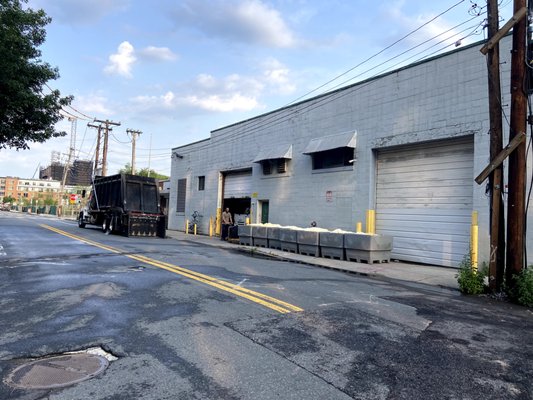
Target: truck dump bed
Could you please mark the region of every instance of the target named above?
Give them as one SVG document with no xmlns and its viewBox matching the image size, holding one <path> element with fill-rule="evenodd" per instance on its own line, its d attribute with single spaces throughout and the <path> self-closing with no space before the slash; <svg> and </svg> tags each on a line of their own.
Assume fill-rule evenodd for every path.
<svg viewBox="0 0 533 400">
<path fill-rule="evenodd" d="M 124 174 L 111 175 L 113 176 L 95 177 L 93 184 L 93 192 L 89 204 L 90 213 L 97 213 L 102 215 L 100 219 L 109 219 L 110 223 L 114 230 L 120 231 L 129 236 L 165 236 L 165 227 L 164 215 L 160 213 L 159 194 L 157 181 L 153 178 Z"/>
</svg>

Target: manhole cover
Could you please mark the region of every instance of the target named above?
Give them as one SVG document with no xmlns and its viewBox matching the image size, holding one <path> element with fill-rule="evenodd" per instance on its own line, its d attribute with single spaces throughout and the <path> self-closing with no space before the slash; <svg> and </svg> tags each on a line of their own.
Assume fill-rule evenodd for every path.
<svg viewBox="0 0 533 400">
<path fill-rule="evenodd" d="M 109 364 L 108 360 L 101 356 L 92 354 L 80 353 L 59 356 L 36 360 L 22 365 L 13 370 L 5 379 L 5 383 L 11 386 L 24 389 L 45 389 L 63 387 L 71 385 L 91 378 L 99 374 L 105 370 Z"/>
</svg>

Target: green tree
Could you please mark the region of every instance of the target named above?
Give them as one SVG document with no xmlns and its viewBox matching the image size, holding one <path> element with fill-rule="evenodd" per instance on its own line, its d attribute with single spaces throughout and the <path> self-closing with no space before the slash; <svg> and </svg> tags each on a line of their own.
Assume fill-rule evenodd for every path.
<svg viewBox="0 0 533 400">
<path fill-rule="evenodd" d="M 2 202 L 5 203 L 11 203 L 9 204 L 16 202 L 16 199 L 9 195 L 8 196 L 4 196 Z"/>
<path fill-rule="evenodd" d="M 45 27 L 51 20 L 42 9 L 35 11 L 30 8 L 23 8 L 22 4 L 29 0 L 0 0 L 0 149 L 10 148 L 21 149 L 29 149 L 28 142 L 43 142 L 53 137 L 65 136 L 65 132 L 56 131 L 55 125 L 62 117 L 59 112 L 63 106 L 69 105 L 72 100 L 71 96 L 61 97 L 59 91 L 54 90 L 49 94 L 43 94 L 43 88 L 47 81 L 58 79 L 59 75 L 58 69 L 41 60 L 41 51 L 37 48 L 44 43 L 46 35 Z"/>
<path fill-rule="evenodd" d="M 168 176 L 158 173 L 155 170 L 147 168 L 144 168 L 136 172 L 136 175 L 148 177 L 152 177 L 159 180 L 168 180 L 169 178 Z M 131 174 L 132 170 L 131 164 L 130 163 L 126 163 L 124 167 L 119 170 L 118 173 L 120 173 Z"/>
</svg>

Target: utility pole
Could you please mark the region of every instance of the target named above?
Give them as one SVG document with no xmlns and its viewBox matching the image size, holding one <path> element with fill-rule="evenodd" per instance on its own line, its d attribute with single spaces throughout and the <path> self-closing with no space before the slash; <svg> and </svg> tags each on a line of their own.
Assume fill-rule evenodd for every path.
<svg viewBox="0 0 533 400">
<path fill-rule="evenodd" d="M 508 192 L 507 229 L 507 249 L 506 282 L 512 290 L 514 284 L 513 275 L 518 274 L 522 271 L 524 262 L 525 198 L 525 169 L 526 165 L 525 154 L 526 145 L 523 141 L 509 156 Z M 517 22 L 513 30 L 513 43 L 511 69 L 511 112 L 510 141 L 516 136 L 526 132 L 527 124 L 527 95 L 525 91 L 526 79 L 526 39 L 528 18 L 526 17 Z M 514 0 L 514 12 L 516 13 L 522 8 L 526 6 L 526 0 Z"/>
<path fill-rule="evenodd" d="M 104 137 L 103 149 L 102 162 L 102 176 L 106 176 L 107 174 L 107 160 L 108 144 L 108 140 L 110 128 L 109 127 L 110 125 L 119 126 L 121 125 L 120 122 L 115 122 L 108 120 L 97 120 L 95 119 L 94 121 L 102 124 L 105 126 Z"/>
<path fill-rule="evenodd" d="M 97 136 L 97 140 L 95 152 L 95 158 L 93 172 L 93 177 L 97 175 L 98 167 L 100 158 L 99 158 L 101 142 L 101 129 L 102 125 L 96 125 L 89 123 L 86 125 L 89 127 L 96 128 L 98 129 Z"/>
<path fill-rule="evenodd" d="M 150 168 L 151 160 L 152 142 L 152 135 L 150 132 L 150 147 L 149 151 L 148 166 L 148 177 L 150 177 L 151 172 Z"/>
<path fill-rule="evenodd" d="M 490 233 L 489 285 L 490 289 L 494 292 L 498 291 L 502 288 L 505 266 L 505 225 L 504 206 L 502 197 L 503 177 L 503 166 L 499 165 L 489 177 L 489 183 L 491 198 Z M 497 42 L 487 53 L 489 107 L 490 123 L 490 160 L 494 160 L 501 151 L 503 141 L 502 126 L 501 91 L 500 76 L 500 65 L 499 46 Z M 488 40 L 492 39 L 498 31 L 499 25 L 498 0 L 488 0 Z"/>
<path fill-rule="evenodd" d="M 71 123 L 71 131 L 70 144 L 68 156 L 67 161 L 65 165 L 63 170 L 63 174 L 61 186 L 61 190 L 62 196 L 64 193 L 64 187 L 66 184 L 66 180 L 70 169 L 70 165 L 74 157 L 76 138 L 77 118 L 67 118 Z"/>
<path fill-rule="evenodd" d="M 135 176 L 136 169 L 135 171 L 136 151 L 136 143 L 137 135 L 143 134 L 141 133 L 143 132 L 136 130 L 127 129 L 126 132 L 130 134 L 131 134 L 132 140 L 132 151 L 131 170 L 131 174 Z"/>
</svg>

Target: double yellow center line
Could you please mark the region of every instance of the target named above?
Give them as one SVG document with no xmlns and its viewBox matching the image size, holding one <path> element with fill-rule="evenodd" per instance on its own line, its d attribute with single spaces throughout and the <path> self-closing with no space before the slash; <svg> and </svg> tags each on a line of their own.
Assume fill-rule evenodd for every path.
<svg viewBox="0 0 533 400">
<path fill-rule="evenodd" d="M 65 236 L 108 251 L 122 255 L 131 259 L 163 269 L 216 288 L 223 291 L 228 292 L 240 297 L 245 298 L 256 303 L 281 313 L 299 312 L 304 310 L 302 308 L 264 294 L 244 288 L 240 286 L 203 274 L 175 265 L 149 258 L 139 254 L 127 254 L 116 248 L 93 241 L 44 224 L 39 225 L 44 228 Z"/>
</svg>

